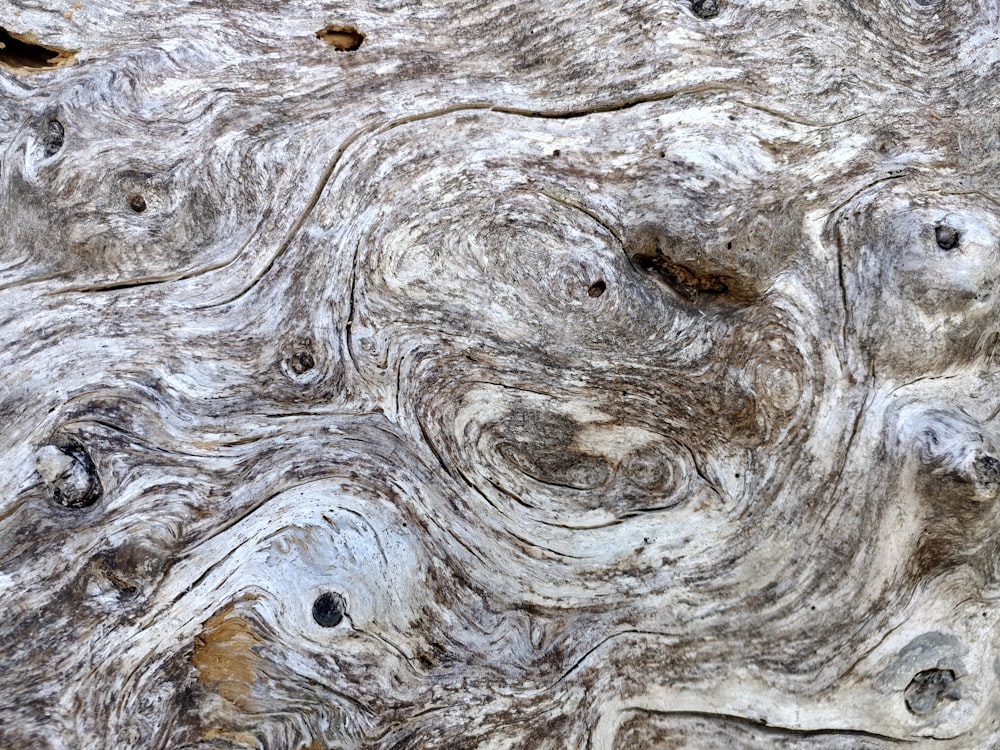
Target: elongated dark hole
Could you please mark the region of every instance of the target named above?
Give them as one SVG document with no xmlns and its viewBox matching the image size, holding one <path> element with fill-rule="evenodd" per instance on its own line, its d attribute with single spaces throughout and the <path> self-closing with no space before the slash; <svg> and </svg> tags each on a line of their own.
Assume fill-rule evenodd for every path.
<svg viewBox="0 0 1000 750">
<path fill-rule="evenodd" d="M 78 50 L 64 50 L 26 41 L 0 27 L 0 64 L 16 69 L 37 69 L 57 67 L 64 64 Z"/>
</svg>

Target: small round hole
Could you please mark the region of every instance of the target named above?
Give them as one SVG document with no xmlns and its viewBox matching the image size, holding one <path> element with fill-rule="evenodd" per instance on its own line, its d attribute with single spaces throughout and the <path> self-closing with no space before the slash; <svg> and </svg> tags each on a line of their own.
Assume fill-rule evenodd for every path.
<svg viewBox="0 0 1000 750">
<path fill-rule="evenodd" d="M 147 207 L 144 197 L 140 194 L 134 194 L 128 197 L 128 204 L 131 210 L 137 213 L 141 213 L 145 211 Z"/>
<path fill-rule="evenodd" d="M 552 155 L 554 157 L 558 157 L 562 154 L 560 149 L 557 149 L 553 150 Z"/>
<path fill-rule="evenodd" d="M 945 225 L 940 225 L 935 228 L 935 239 L 937 244 L 941 249 L 946 251 L 954 249 L 958 246 L 960 238 L 959 232 L 952 227 Z"/>
<path fill-rule="evenodd" d="M 604 294 L 607 288 L 606 283 L 603 279 L 594 282 L 588 289 L 588 295 L 593 298 L 597 298 Z"/>
<path fill-rule="evenodd" d="M 345 604 L 343 598 L 338 593 L 325 592 L 316 598 L 313 604 L 312 611 L 312 616 L 316 623 L 323 627 L 334 627 L 342 621 L 345 613 Z"/>
</svg>

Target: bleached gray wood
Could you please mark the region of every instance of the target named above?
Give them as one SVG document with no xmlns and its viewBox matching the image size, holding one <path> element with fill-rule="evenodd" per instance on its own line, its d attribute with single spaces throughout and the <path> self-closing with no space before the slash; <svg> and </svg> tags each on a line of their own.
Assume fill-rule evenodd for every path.
<svg viewBox="0 0 1000 750">
<path fill-rule="evenodd" d="M 979 749 L 1000 743 L 998 325 L 997 81 L 999 9 L 995 2 L 680 0 L 237 2 L 7 0 L 0 7 L 0 533 L 0 748 L 888 748 L 905 745 Z"/>
</svg>

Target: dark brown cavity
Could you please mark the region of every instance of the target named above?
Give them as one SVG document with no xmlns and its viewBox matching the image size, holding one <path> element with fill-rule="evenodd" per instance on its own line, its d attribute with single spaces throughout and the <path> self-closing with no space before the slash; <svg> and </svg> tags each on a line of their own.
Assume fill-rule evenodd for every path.
<svg viewBox="0 0 1000 750">
<path fill-rule="evenodd" d="M 72 64 L 74 60 L 74 56 L 79 50 L 66 49 L 37 43 L 32 34 L 19 34 L 0 27 L 0 65 L 16 71 L 31 70 L 36 70 L 59 67 Z"/>
<path fill-rule="evenodd" d="M 604 294 L 607 288 L 606 283 L 603 279 L 601 279 L 594 282 L 588 289 L 588 295 L 593 298 L 597 298 Z"/>
<path fill-rule="evenodd" d="M 289 358 L 288 367 L 297 375 L 301 375 L 310 370 L 315 366 L 315 361 L 313 355 L 308 351 L 302 350 L 295 353 Z"/>
<path fill-rule="evenodd" d="M 701 296 L 722 296 L 731 294 L 730 286 L 725 277 L 717 274 L 700 273 L 684 265 L 673 262 L 659 255 L 639 255 L 632 258 L 642 269 L 658 274 L 661 279 L 684 299 L 693 301 Z"/>
<path fill-rule="evenodd" d="M 147 207 L 147 204 L 143 195 L 139 194 L 134 194 L 128 197 L 128 204 L 131 210 L 137 213 L 141 213 L 145 211 Z"/>
</svg>

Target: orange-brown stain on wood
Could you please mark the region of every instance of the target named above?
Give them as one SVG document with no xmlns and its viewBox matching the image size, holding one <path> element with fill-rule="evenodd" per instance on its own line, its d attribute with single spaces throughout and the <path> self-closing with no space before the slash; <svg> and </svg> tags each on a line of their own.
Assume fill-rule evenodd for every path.
<svg viewBox="0 0 1000 750">
<path fill-rule="evenodd" d="M 193 666 L 197 669 L 199 680 L 209 688 L 215 690 L 223 698 L 243 708 L 247 708 L 255 678 L 257 657 L 253 647 L 261 643 L 261 639 L 241 616 L 235 612 L 235 605 L 231 603 L 219 609 L 205 622 L 201 633 L 196 637 L 191 659 Z M 255 598 L 248 595 L 244 599 Z"/>
<path fill-rule="evenodd" d="M 357 50 L 361 46 L 365 39 L 365 35 L 357 29 L 352 26 L 335 24 L 336 25 L 329 25 L 316 32 L 316 37 L 327 43 L 339 51 L 352 51 Z"/>
</svg>

